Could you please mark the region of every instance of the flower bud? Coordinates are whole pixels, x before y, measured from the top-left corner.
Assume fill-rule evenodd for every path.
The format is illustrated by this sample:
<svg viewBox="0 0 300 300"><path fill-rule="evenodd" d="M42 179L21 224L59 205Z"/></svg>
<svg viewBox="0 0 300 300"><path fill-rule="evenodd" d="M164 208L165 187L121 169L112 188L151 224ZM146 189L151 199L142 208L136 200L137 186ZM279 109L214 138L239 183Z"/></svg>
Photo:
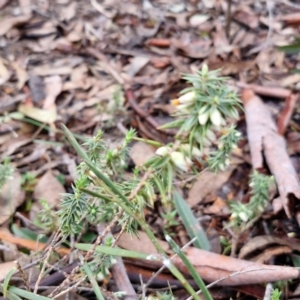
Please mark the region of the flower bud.
<svg viewBox="0 0 300 300"><path fill-rule="evenodd" d="M169 148L165 146L158 148L155 153L156 155L160 156L164 156L168 154L169 150Z"/></svg>
<svg viewBox="0 0 300 300"><path fill-rule="evenodd" d="M217 141L215 140L217 139L215 134L212 130L208 129L206 132L206 135L209 140L213 142Z"/></svg>
<svg viewBox="0 0 300 300"><path fill-rule="evenodd" d="M210 119L213 125L214 124L216 126L220 126L222 122L222 118L221 114L218 109L215 108L210 114Z"/></svg>
<svg viewBox="0 0 300 300"><path fill-rule="evenodd" d="M231 215L230 219L235 219L237 217L237 213L235 212L234 211Z"/></svg>
<svg viewBox="0 0 300 300"><path fill-rule="evenodd" d="M207 64L203 64L201 73L203 77L204 76L207 76L209 70Z"/></svg>
<svg viewBox="0 0 300 300"><path fill-rule="evenodd" d="M209 112L207 112L200 114L199 112L198 116L198 120L200 125L204 125L206 124L209 117Z"/></svg>
<svg viewBox="0 0 300 300"><path fill-rule="evenodd" d="M230 160L231 159L227 158L225 160L225 165L228 166L230 165Z"/></svg>
<svg viewBox="0 0 300 300"><path fill-rule="evenodd" d="M175 151L171 153L171 159L177 168L178 168L186 172L187 172L192 164L192 161L188 158L184 156L181 152L179 152Z"/></svg>
<svg viewBox="0 0 300 300"><path fill-rule="evenodd" d="M220 170L223 171L227 168L226 167L225 164L221 163L218 165Z"/></svg>
<svg viewBox="0 0 300 300"><path fill-rule="evenodd" d="M197 96L196 92L194 91L190 91L192 92L189 92L185 94L184 94L178 98L178 99L181 104L186 103L194 103Z"/></svg>
<svg viewBox="0 0 300 300"><path fill-rule="evenodd" d="M240 219L244 222L247 222L249 219L246 213L244 212L240 212L238 215Z"/></svg>
<svg viewBox="0 0 300 300"><path fill-rule="evenodd" d="M172 104L176 106L180 104L190 104L194 103L197 95L195 91L190 91L192 92L189 92L185 94L184 94L177 99L172 100Z"/></svg>
<svg viewBox="0 0 300 300"><path fill-rule="evenodd" d="M192 156L196 157L200 157L202 156L202 152L196 147L194 146L193 145L192 150L191 152ZM188 144L183 144L179 147L185 152L188 153L190 153L190 145Z"/></svg>
<svg viewBox="0 0 300 300"><path fill-rule="evenodd" d="M201 157L203 154L200 150L199 148L195 147L193 147L192 150L192 155L195 157Z"/></svg>
<svg viewBox="0 0 300 300"><path fill-rule="evenodd" d="M119 149L115 148L114 150L113 148L112 155L113 157L117 157L119 154Z"/></svg>

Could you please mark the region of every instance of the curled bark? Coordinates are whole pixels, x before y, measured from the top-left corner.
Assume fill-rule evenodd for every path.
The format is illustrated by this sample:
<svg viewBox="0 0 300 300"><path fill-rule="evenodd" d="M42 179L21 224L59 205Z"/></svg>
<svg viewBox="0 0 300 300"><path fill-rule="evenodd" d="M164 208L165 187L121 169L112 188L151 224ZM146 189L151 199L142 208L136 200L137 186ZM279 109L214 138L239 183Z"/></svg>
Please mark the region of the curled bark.
<svg viewBox="0 0 300 300"><path fill-rule="evenodd" d="M283 207L288 217L292 217L293 206L295 201L300 199L300 183L296 172L292 165L287 152L284 138L277 132L277 128L273 119L272 118L270 113L259 97L254 94L251 90L245 89L242 94L242 98L244 105L247 124L247 132L250 148L252 164L254 169L258 169L263 167L264 156L271 172L275 178Z"/></svg>

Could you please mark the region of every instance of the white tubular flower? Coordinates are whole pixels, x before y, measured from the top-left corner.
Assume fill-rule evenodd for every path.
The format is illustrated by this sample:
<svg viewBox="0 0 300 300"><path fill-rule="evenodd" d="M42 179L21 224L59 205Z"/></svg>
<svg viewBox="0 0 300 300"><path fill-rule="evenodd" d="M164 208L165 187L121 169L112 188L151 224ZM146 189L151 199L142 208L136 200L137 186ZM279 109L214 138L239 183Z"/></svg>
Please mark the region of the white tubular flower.
<svg viewBox="0 0 300 300"><path fill-rule="evenodd" d="M184 94L177 99L172 100L172 104L176 106L180 105L181 104L189 105L194 103L197 95L195 91L192 91L185 94Z"/></svg>
<svg viewBox="0 0 300 300"><path fill-rule="evenodd" d="M197 157L201 157L203 155L201 151L196 147L192 147L192 151L191 152L192 156ZM182 144L180 147L184 152L189 153L190 153L190 145L188 144Z"/></svg>
<svg viewBox="0 0 300 300"><path fill-rule="evenodd" d="M232 213L230 218L233 219L235 219L237 217L237 213L235 212Z"/></svg>
<svg viewBox="0 0 300 300"><path fill-rule="evenodd" d="M238 215L240 219L244 222L246 222L250 219L249 218L245 212L240 212Z"/></svg>
<svg viewBox="0 0 300 300"><path fill-rule="evenodd" d="M210 114L210 119L213 125L214 124L216 126L220 126L222 122L222 118L221 114L218 109L215 108Z"/></svg>
<svg viewBox="0 0 300 300"><path fill-rule="evenodd" d="M205 112L201 114L200 111L198 115L198 120L200 125L205 125L207 123L209 116L209 112Z"/></svg>
<svg viewBox="0 0 300 300"><path fill-rule="evenodd" d="M241 137L241 133L237 131L235 133L236 138L237 137Z"/></svg>
<svg viewBox="0 0 300 300"><path fill-rule="evenodd" d="M160 156L164 156L168 154L169 150L169 148L165 146L158 148L155 153L156 155Z"/></svg>
<svg viewBox="0 0 300 300"><path fill-rule="evenodd" d="M222 171L224 171L226 168L225 164L221 163L219 165L219 169Z"/></svg>
<svg viewBox="0 0 300 300"><path fill-rule="evenodd" d="M225 160L225 165L228 166L230 165L230 160L231 159L227 158Z"/></svg>
<svg viewBox="0 0 300 300"><path fill-rule="evenodd" d="M206 76L207 75L209 70L207 64L203 64L201 74L203 75L201 76Z"/></svg>
<svg viewBox="0 0 300 300"><path fill-rule="evenodd" d="M197 95L195 91L190 91L192 92L189 92L185 94L184 94L178 98L180 104L189 103L194 103Z"/></svg>
<svg viewBox="0 0 300 300"><path fill-rule="evenodd" d="M191 165L192 165L192 161L188 158L184 156L181 152L180 152L175 151L171 153L171 159L177 168L178 168L186 172L188 172Z"/></svg>
<svg viewBox="0 0 300 300"><path fill-rule="evenodd" d="M201 150L196 147L193 147L192 150L192 155L195 157L200 157L204 154L200 151Z"/></svg>
<svg viewBox="0 0 300 300"><path fill-rule="evenodd" d="M261 205L260 205L257 207L258 211L262 212L266 209Z"/></svg>
<svg viewBox="0 0 300 300"><path fill-rule="evenodd" d="M215 140L217 139L215 134L212 130L208 129L206 132L206 135L209 140L213 142L217 141Z"/></svg>

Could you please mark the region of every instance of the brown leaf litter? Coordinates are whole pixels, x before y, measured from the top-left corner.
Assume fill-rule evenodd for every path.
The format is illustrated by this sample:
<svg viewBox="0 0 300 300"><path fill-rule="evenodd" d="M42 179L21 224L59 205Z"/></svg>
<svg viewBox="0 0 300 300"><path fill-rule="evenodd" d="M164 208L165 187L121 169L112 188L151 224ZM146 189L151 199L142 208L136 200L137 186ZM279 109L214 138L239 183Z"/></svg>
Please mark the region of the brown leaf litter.
<svg viewBox="0 0 300 300"><path fill-rule="evenodd" d="M135 127L140 136L165 143L173 140L174 130L156 130L158 126L170 121L173 110L169 103L187 85L179 79L182 73L190 73L200 69L204 61L213 69L221 67L223 75L231 75L230 85L245 89L250 89L268 100L278 117L277 126L259 99L248 91L245 106L248 136L253 169L264 167L264 158L277 183L280 196L279 208L274 211L268 208L251 232L245 232L238 242L238 248L244 243L249 246L251 242L260 244L261 257L251 252L246 258L271 263L278 256L289 258L297 249L293 246L298 242L287 237L284 224L287 220L278 213L283 206L288 216L293 216L299 197L299 151L297 93L299 89L299 74L291 74L290 70L299 64L299 56L282 53L276 46L289 45L298 34L299 14L284 1L277 1L270 12L265 3L252 0L245 2L219 0L191 1L170 4L163 0L153 1L57 1L1 0L0 5L1 9L0 42L0 114L16 112L27 117L22 120L13 118L0 124L1 159L9 156L20 174L30 173L37 175L37 184L26 197L35 199L33 206L43 197L56 207L62 191L69 191L72 182L76 177L76 165L79 161L65 141L59 131L60 123L64 123L81 138L94 135L100 129L104 130L109 143L120 137L130 127ZM249 161L247 157L247 140L242 140L239 146L239 158L233 168L221 174L204 173L197 179L189 193L187 199L199 221L209 232L213 232L218 243L217 256L189 248L187 253L203 277L209 281L217 280L224 275L228 278L218 284L246 284L238 290L244 293L257 290L256 298L262 298L264 289L261 285L251 286L246 279L256 282L270 279L270 272L263 269L272 268L273 279L298 277L295 271L290 268L267 266L221 256L220 235L229 241L231 236L224 228L224 223L229 219L228 201L237 199L246 202L249 195L248 189ZM5 220L12 220L17 225L26 227L27 223L12 218L16 210L22 212L30 223L32 215L26 211L16 197L9 208L0 201L1 209L5 208ZM162 234L165 221L161 216L161 207L144 210L149 223L158 235ZM134 145L130 154L134 165L138 165L155 152L154 148L139 144ZM124 234L124 246L144 247L141 251L152 249L142 236L133 242ZM182 226L175 226L171 229L177 242L183 246L189 238ZM272 233L273 243L264 243L256 239L256 235L265 237L265 222L276 229ZM227 299L237 297L230 288L213 290L215 299ZM117 107L114 102L121 86L125 96ZM242 116L237 124L242 133L245 129ZM66 183L62 185L55 179L58 175L64 177ZM11 239L21 247L27 247L19 240ZM29 249L41 249L33 241ZM290 244L277 240L281 234ZM258 273L249 271L252 267L259 268ZM141 271L134 269L130 274L136 275ZM286 142L292 158L287 155ZM210 266L204 260L211 257ZM190 182L181 186L190 188ZM232 10L227 12L229 2ZM231 272L238 272L231 277ZM178 260L178 266L183 267Z"/></svg>

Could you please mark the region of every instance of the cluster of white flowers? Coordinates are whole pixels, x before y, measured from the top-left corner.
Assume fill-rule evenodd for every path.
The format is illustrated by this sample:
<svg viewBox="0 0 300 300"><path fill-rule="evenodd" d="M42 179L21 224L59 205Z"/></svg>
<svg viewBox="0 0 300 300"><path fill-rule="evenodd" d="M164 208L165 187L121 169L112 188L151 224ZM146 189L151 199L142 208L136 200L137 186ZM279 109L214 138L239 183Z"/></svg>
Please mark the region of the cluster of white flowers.
<svg viewBox="0 0 300 300"><path fill-rule="evenodd" d="M218 127L221 125L226 125L225 119L223 117L220 111L218 110L217 105L215 106L207 105L203 104L198 113L198 120L200 125L206 125L208 121L209 120L210 120L212 124ZM176 106L176 110L181 112L184 113L188 113L192 106L197 101L198 95L196 91L197 90L193 90L184 94L177 99L172 100L172 105ZM213 102L218 103L218 100L216 96Z"/></svg>
<svg viewBox="0 0 300 300"><path fill-rule="evenodd" d="M189 144L181 144L178 149L179 150L173 151L171 147L165 146L161 147L156 150L156 155L163 157L169 155L171 160L177 169L186 172L190 171L191 167L193 163L191 158L199 158L202 156L202 152L197 148L193 146L191 150Z"/></svg>

